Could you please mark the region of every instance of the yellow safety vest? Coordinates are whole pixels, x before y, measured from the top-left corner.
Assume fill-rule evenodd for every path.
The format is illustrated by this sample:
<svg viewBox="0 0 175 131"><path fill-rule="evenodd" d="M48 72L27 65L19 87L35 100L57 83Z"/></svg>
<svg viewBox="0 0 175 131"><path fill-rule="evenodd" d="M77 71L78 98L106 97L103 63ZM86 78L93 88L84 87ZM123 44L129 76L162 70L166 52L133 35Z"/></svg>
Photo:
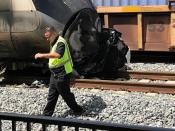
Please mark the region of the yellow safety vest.
<svg viewBox="0 0 175 131"><path fill-rule="evenodd" d="M73 64L70 53L68 45L66 41L63 37L59 36L58 40L57 41L51 49L50 53L55 52L56 52L56 49L58 45L59 47L58 43L60 42L64 43L65 47L65 50L63 56L60 58L49 58L49 62L48 64L50 69L57 68L64 65L64 67L66 74L71 73L73 70Z"/></svg>

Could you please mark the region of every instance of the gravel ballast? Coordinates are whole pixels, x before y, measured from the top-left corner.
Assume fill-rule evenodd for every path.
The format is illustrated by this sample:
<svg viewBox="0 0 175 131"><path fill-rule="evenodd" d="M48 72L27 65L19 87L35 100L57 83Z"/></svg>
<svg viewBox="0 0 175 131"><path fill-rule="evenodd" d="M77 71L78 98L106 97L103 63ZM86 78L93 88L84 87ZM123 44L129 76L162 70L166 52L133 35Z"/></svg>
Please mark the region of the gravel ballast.
<svg viewBox="0 0 175 131"><path fill-rule="evenodd" d="M171 128L175 128L175 96L166 94L144 93L135 92L115 91L103 90L103 91L96 89L84 89L70 88L75 95L77 102L86 109L85 115L76 116L72 114L70 114L70 110L61 97L59 97L55 111L53 117L89 120L94 120L108 122L123 124L130 124L150 126L156 127ZM0 112L13 112L22 114L37 115L42 114L42 112L46 103L47 98L48 88L45 87L41 88L15 88L13 86L0 87ZM3 121L3 131L11 131L10 122L7 121ZM25 131L26 125L19 122L18 130ZM37 125L33 125L33 130L38 130ZM50 127L50 130L54 129L57 127Z"/></svg>
<svg viewBox="0 0 175 131"><path fill-rule="evenodd" d="M175 64L173 63L130 63L126 65L132 69L130 70L139 71L148 71L163 72L168 72L175 73Z"/></svg>
<svg viewBox="0 0 175 131"><path fill-rule="evenodd" d="M84 107L86 111L85 114L78 116L71 114L69 108L66 104L61 97L59 97L55 111L53 117L64 118L99 121L116 123L121 124L141 125L148 126L156 127L171 128L175 129L175 95L164 94L148 93L135 92L115 91L106 90L90 89L84 89L70 88L75 95L77 101L80 105ZM25 114L34 115L41 115L47 100L48 89L46 85L39 85L40 88L29 88L31 87L24 84L20 85L7 85L4 87L0 87L0 112L4 112ZM130 69L136 71L147 71L168 72L175 73L175 64L155 63L131 63L127 64ZM11 131L11 121L3 121L2 131ZM17 122L17 131L26 131L26 124L21 122ZM32 124L32 131L37 131L39 124ZM53 126L48 126L49 131L55 131L57 127ZM64 131L69 131L74 130L65 126ZM37 87L38 81L32 85L35 87ZM90 131L84 129L81 131Z"/></svg>

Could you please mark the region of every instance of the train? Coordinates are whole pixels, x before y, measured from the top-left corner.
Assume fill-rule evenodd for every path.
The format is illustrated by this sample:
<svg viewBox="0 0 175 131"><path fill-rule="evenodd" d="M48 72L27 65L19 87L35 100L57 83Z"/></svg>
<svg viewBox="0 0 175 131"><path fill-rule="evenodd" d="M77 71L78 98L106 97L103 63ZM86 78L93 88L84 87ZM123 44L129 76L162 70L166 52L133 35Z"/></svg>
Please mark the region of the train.
<svg viewBox="0 0 175 131"><path fill-rule="evenodd" d="M110 74L115 72L125 66L125 63L130 60L125 56L128 56L130 50L121 38L121 33L116 30L112 28L103 28L101 20L91 0L23 0L0 0L0 63L1 69L5 68L8 70L21 70L29 67L30 66L36 66L44 68L47 68L47 60L35 60L34 55L39 52L43 53L45 52L49 52L50 48L49 45L43 36L45 27L49 26L53 26L59 34L63 36L67 40L69 44L74 65L75 72L80 76L92 76L97 75L108 76Z"/></svg>

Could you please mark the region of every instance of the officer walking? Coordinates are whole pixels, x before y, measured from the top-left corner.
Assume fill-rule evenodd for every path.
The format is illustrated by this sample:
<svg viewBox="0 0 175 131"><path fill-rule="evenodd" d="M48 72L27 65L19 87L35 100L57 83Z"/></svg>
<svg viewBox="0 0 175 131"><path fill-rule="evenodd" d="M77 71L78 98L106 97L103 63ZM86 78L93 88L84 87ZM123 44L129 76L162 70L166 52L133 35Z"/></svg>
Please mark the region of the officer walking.
<svg viewBox="0 0 175 131"><path fill-rule="evenodd" d="M49 63L48 63L51 73L49 88L48 98L47 99L47 103L43 112L43 115L48 116L52 116L53 113L58 99L59 94L60 94L68 106L72 109L75 114L79 114L83 113L83 108L76 103L74 95L70 90L70 78L72 74L73 70L73 65L69 49L68 45L66 41L63 37L59 36L54 27L50 26L48 27L46 27L44 37L50 42L51 48L50 53L39 53L35 54L35 59L42 58L44 58L49 59Z"/></svg>

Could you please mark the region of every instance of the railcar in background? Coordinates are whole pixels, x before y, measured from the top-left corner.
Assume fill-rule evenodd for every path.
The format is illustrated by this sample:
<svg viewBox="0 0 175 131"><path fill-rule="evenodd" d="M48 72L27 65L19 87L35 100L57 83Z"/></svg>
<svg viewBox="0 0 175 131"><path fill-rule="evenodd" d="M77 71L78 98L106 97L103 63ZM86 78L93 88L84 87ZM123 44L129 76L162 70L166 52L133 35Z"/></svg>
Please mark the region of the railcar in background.
<svg viewBox="0 0 175 131"><path fill-rule="evenodd" d="M102 26L101 20L94 6L90 0L21 0L0 0L0 58L1 66L5 66L10 70L14 70L23 69L30 66L47 66L47 61L43 60L39 61L34 60L34 54L38 52L49 52L49 45L43 36L44 31L45 27L51 25L55 27L57 31L61 35L66 38L70 46L72 56L76 72L81 75L88 76L92 74L95 74L107 72L107 73L114 72L125 65L126 59L125 55L127 54L128 48L120 38L121 34L117 31L113 29L108 28L104 29Z"/></svg>
<svg viewBox="0 0 175 131"><path fill-rule="evenodd" d="M163 52L167 53L170 52L174 52L175 48L175 20L174 22L175 16L175 12L174 8L175 2L174 0L93 0L94 5L98 6L97 7L97 11L99 14L102 20L103 26L107 28L112 28L116 29L123 34L123 37L122 37L125 42L134 53L134 51L147 52Z"/></svg>

